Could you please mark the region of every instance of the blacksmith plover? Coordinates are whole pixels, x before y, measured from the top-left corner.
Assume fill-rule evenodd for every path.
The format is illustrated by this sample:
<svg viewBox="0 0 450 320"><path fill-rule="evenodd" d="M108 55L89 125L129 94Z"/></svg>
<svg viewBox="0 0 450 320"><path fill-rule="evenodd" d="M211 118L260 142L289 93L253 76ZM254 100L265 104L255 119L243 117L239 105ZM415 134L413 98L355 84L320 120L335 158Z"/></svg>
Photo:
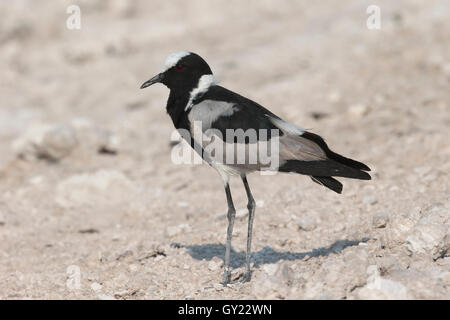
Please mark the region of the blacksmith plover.
<svg viewBox="0 0 450 320"><path fill-rule="evenodd" d="M323 139L318 135L283 120L257 103L216 84L213 74L208 64L196 53L181 51L169 55L165 61L163 71L141 85L141 89L160 82L171 89L166 107L175 127L195 151L210 165L217 170L223 180L228 206L228 222L223 284L229 284L231 275L230 260L231 241L235 215L235 210L229 186L229 177L234 176L240 177L244 184L248 200L248 227L246 261L246 270L243 280L248 281L251 276L250 264L251 252L252 228L255 210L255 201L251 193L246 176L249 172L266 170L280 172L292 172L310 176L313 181L338 193L342 192L342 184L332 177L341 177L366 180L370 180L371 176L366 171L370 171L369 167L362 163L345 157L331 151ZM260 151L262 142L266 143L266 149L276 154L276 167L263 160ZM229 156L240 147L241 152ZM217 146L224 146L223 150L218 150ZM195 130L200 130L200 136L196 134ZM242 158L242 149L246 156ZM210 148L213 143L216 148Z"/></svg>

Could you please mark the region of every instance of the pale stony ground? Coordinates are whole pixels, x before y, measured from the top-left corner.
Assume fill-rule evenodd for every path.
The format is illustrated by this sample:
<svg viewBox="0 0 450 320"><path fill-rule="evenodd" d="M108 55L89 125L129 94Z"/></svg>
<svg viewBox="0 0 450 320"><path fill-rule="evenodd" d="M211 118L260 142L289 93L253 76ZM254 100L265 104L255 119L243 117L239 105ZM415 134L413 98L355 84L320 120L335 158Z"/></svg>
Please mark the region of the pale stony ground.
<svg viewBox="0 0 450 320"><path fill-rule="evenodd" d="M261 1L154 1L77 1L82 10L82 30L69 31L65 27L67 1L28 1L0 2L0 247L0 299L42 298L47 299L257 299L264 298L287 299L450 299L449 169L450 143L450 5L448 1L376 1L382 12L381 30L366 29L366 7L375 1L301 1L289 2ZM226 225L226 201L219 175L205 165L176 165L171 162L170 136L174 128L164 109L168 91L162 85L139 91L140 84L158 72L167 54L182 49L194 51L205 57L224 86L256 100L280 116L324 136L335 151L367 163L373 170L373 181L344 180L343 195L328 191L305 177L281 174L270 177L254 174L248 178L258 204L254 228L254 270L252 282L221 286ZM246 230L246 199L243 187L238 179L231 184L239 216L235 228L233 243L234 278L239 278L243 270ZM80 273L79 289L76 282L77 269Z"/></svg>

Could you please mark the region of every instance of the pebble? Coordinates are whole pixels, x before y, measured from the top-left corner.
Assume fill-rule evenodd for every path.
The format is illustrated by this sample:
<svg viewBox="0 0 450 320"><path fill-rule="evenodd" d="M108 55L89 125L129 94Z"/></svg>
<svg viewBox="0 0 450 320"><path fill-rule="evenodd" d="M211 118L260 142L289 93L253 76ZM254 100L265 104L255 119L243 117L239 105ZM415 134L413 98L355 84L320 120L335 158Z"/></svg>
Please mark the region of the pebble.
<svg viewBox="0 0 450 320"><path fill-rule="evenodd" d="M102 289L102 285L97 282L95 282L91 284L91 289L95 291L96 292L101 290Z"/></svg>
<svg viewBox="0 0 450 320"><path fill-rule="evenodd" d="M426 218L422 218L416 225L410 235L406 239L406 244L409 251L414 254L430 254L434 260L441 257L450 250L450 236L448 226L443 225L432 221Z"/></svg>
<svg viewBox="0 0 450 320"><path fill-rule="evenodd" d="M409 294L408 290L402 283L387 279L381 277L377 265L371 265L367 267L367 273L369 276L367 280L367 284L359 290L357 294L358 298L363 299L376 299L399 300L410 299L411 297Z"/></svg>
<svg viewBox="0 0 450 320"><path fill-rule="evenodd" d="M247 217L249 213L248 209L246 208L242 209L240 209L236 211L236 218L240 219L243 218Z"/></svg>
<svg viewBox="0 0 450 320"><path fill-rule="evenodd" d="M267 264L263 266L263 270L267 275L272 276L277 272L279 267L278 264Z"/></svg>
<svg viewBox="0 0 450 320"><path fill-rule="evenodd" d="M166 228L166 232L167 236L172 237L181 233L182 230L181 229L179 226L170 226Z"/></svg>
<svg viewBox="0 0 450 320"><path fill-rule="evenodd" d="M121 203L125 203L129 202L131 196L137 193L133 183L121 172L114 170L106 170L102 169L93 173L86 173L78 175L74 175L64 180L57 185L55 197L57 204L65 208L71 208L90 205L95 206L115 206Z"/></svg>
<svg viewBox="0 0 450 320"><path fill-rule="evenodd" d="M390 213L383 211L381 212L376 213L372 220L372 226L376 228L385 228L389 220Z"/></svg>
<svg viewBox="0 0 450 320"><path fill-rule="evenodd" d="M139 267L135 264L130 264L129 266L129 270L132 272L134 272L138 271Z"/></svg>
<svg viewBox="0 0 450 320"><path fill-rule="evenodd" d="M360 119L365 116L369 113L369 108L368 106L364 104L358 103L359 104L355 104L351 105L348 109L348 113L351 114L349 115L356 119Z"/></svg>
<svg viewBox="0 0 450 320"><path fill-rule="evenodd" d="M297 221L297 225L299 230L310 231L314 230L315 229L317 225L314 219L311 218L306 216L302 216L304 217L300 217Z"/></svg>
<svg viewBox="0 0 450 320"><path fill-rule="evenodd" d="M366 204L373 205L377 203L378 201L376 197L377 196L371 195L367 195L363 197L363 203Z"/></svg>
<svg viewBox="0 0 450 320"><path fill-rule="evenodd" d="M223 260L217 257L213 257L208 263L208 269L211 271L216 271L220 269L223 265Z"/></svg>
<svg viewBox="0 0 450 320"><path fill-rule="evenodd" d="M53 126L47 125L37 125L39 126L34 126L27 130L23 136L13 141L13 149L16 155L21 158L27 160L47 159L51 161L57 161L69 155L78 145L78 140L74 128L69 125L57 125Z"/></svg>
<svg viewBox="0 0 450 320"><path fill-rule="evenodd" d="M155 285L151 285L147 288L147 292L149 293L153 293L157 291L158 289L159 288Z"/></svg>

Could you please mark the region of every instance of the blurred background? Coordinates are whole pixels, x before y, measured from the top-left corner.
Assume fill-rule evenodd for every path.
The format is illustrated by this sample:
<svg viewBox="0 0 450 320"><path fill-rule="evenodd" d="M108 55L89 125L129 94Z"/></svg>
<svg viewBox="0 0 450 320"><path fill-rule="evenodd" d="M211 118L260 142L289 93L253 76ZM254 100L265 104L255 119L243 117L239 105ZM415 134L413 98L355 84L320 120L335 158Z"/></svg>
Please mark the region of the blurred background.
<svg viewBox="0 0 450 320"><path fill-rule="evenodd" d="M361 299L372 298L450 298L449 228L450 28L450 4L447 0L369 1L352 0L304 1L57 1L0 1L0 287L1 299L44 298L96 299L303 298ZM279 174L273 177L254 175L249 178L257 203L253 260L255 268L252 283L218 286L222 273L226 223L226 204L219 176L208 166L173 165L169 140L174 127L164 109L169 91L162 85L139 91L139 85L160 71L166 55L179 50L193 51L205 58L222 85L260 103L279 116L323 136L335 151L368 164L373 170L372 182L344 180L343 196L336 195L304 177ZM246 231L246 196L240 181L232 181L232 191L239 214L234 236L234 279L242 276ZM367 28L368 5L380 7L380 29ZM69 5L80 7L80 29L67 29Z"/></svg>

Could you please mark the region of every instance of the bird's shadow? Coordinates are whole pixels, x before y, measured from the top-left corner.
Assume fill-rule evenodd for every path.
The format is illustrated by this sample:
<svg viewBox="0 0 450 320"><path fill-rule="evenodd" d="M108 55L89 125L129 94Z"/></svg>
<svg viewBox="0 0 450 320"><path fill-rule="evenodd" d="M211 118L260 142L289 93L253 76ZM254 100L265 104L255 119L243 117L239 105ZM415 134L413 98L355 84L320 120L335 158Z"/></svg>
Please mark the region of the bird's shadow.
<svg viewBox="0 0 450 320"><path fill-rule="evenodd" d="M327 256L333 253L339 253L346 248L350 246L355 246L367 242L371 238L365 237L360 240L339 240L330 245L330 246L318 248L307 252L280 252L273 249L269 246L266 246L257 252L253 252L251 260L254 264L255 267L265 264L270 264L275 263L281 260L286 260L290 261L297 260L302 260L306 257L312 257ZM182 248L186 248L189 255L196 260L210 260L216 257L224 260L225 252L225 246L221 244L184 245L177 243L172 243L172 247ZM245 252L236 252L232 247L231 252L230 265L233 269L241 267L245 264Z"/></svg>

